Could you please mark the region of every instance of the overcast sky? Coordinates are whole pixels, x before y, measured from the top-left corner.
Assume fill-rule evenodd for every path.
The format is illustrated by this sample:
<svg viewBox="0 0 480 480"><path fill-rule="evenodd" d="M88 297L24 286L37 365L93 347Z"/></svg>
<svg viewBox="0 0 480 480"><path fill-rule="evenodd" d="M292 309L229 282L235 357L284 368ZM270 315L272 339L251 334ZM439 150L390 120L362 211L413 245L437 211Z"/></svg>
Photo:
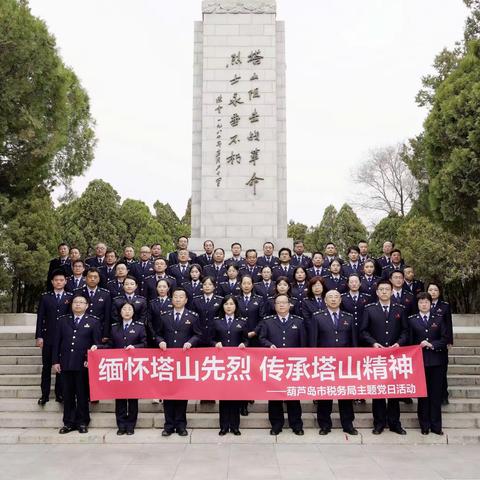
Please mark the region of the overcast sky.
<svg viewBox="0 0 480 480"><path fill-rule="evenodd" d="M288 191L288 218L313 225L319 222L326 206L332 202L337 208L355 197L361 188L350 180L352 169L364 159L370 149L403 141L420 132L426 112L415 105L414 97L421 85L421 76L430 72L435 53L461 39L467 11L460 0L277 0L277 18L286 23ZM183 215L191 188L191 130L193 39L193 22L201 19L201 0L30 0L32 13L44 19L55 37L64 62L73 68L90 95L92 112L97 122L98 143L94 162L85 175L74 182L74 189L80 194L91 179L100 178L110 182L123 198L141 199L151 206L157 200L170 203L179 215Z"/></svg>

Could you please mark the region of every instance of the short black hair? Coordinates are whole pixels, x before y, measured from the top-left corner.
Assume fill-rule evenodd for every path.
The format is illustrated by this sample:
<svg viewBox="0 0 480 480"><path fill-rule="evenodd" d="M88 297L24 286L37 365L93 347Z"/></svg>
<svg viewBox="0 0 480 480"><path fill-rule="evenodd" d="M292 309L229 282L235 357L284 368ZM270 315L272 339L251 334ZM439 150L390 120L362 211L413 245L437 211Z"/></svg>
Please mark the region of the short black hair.
<svg viewBox="0 0 480 480"><path fill-rule="evenodd" d="M358 253L359 255L360 253L360 249L356 246L350 246L347 251L347 255L352 251L354 251Z"/></svg>
<svg viewBox="0 0 480 480"><path fill-rule="evenodd" d="M239 242L235 242L231 244L231 248L232 248L237 245L241 248L242 248L242 246Z"/></svg>
<svg viewBox="0 0 480 480"><path fill-rule="evenodd" d="M426 299L429 300L430 303L432 303L432 299L431 295L427 292L419 292L416 297L417 301Z"/></svg>
<svg viewBox="0 0 480 480"><path fill-rule="evenodd" d="M391 278L392 278L394 274L400 273L402 276L403 278L404 276L404 274L402 270L395 270L391 271L389 275L389 279L391 280Z"/></svg>
<svg viewBox="0 0 480 480"><path fill-rule="evenodd" d="M377 291L381 284L389 285L393 290L393 286L390 280L386 279L382 279L378 281L378 282L376 287Z"/></svg>
<svg viewBox="0 0 480 480"><path fill-rule="evenodd" d="M278 255L280 256L282 252L286 251L288 252L290 257L292 256L292 252L290 248L286 247L283 247L279 250Z"/></svg>

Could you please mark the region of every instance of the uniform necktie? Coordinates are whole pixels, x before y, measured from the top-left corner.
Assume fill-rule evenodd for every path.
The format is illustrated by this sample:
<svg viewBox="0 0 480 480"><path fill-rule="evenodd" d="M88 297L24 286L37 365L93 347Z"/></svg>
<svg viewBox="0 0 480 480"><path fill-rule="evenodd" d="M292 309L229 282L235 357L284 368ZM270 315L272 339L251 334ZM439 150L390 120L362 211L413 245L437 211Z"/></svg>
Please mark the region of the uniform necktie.
<svg viewBox="0 0 480 480"><path fill-rule="evenodd" d="M66 260L65 259L61 259L61 265L64 265Z"/></svg>
<svg viewBox="0 0 480 480"><path fill-rule="evenodd" d="M286 318L285 317L281 317L282 324L285 324L286 322Z"/></svg>
<svg viewBox="0 0 480 480"><path fill-rule="evenodd" d="M175 323L177 326L180 322L180 313L177 312L175 315Z"/></svg>
<svg viewBox="0 0 480 480"><path fill-rule="evenodd" d="M99 257L98 262L101 266L103 264L103 260L104 259L100 258Z"/></svg>
<svg viewBox="0 0 480 480"><path fill-rule="evenodd" d="M74 322L75 320L75 326L79 326L78 325L80 321L80 317L75 317Z"/></svg>
<svg viewBox="0 0 480 480"><path fill-rule="evenodd" d="M317 297L316 302L317 300L317 305L320 307L322 303L322 299L319 297Z"/></svg>
<svg viewBox="0 0 480 480"><path fill-rule="evenodd" d="M205 299L205 303L208 305L210 301L210 298L206 297Z"/></svg>
<svg viewBox="0 0 480 480"><path fill-rule="evenodd" d="M387 306L383 306L384 313L386 317L388 317L389 311L388 312L389 307Z"/></svg>
<svg viewBox="0 0 480 480"><path fill-rule="evenodd" d="M95 293L95 291L91 290L90 291L90 298L94 298L93 297Z"/></svg>
<svg viewBox="0 0 480 480"><path fill-rule="evenodd" d="M132 301L132 295L128 295L127 297L129 301Z"/></svg>
<svg viewBox="0 0 480 480"><path fill-rule="evenodd" d="M183 264L181 267L181 272L183 276L185 273L186 268Z"/></svg>
<svg viewBox="0 0 480 480"><path fill-rule="evenodd" d="M194 281L196 282L193 282L193 288L196 288L198 283L199 282Z"/></svg>
<svg viewBox="0 0 480 480"><path fill-rule="evenodd" d="M320 271L321 270L317 269L314 271L316 272L316 276L320 276Z"/></svg>
<svg viewBox="0 0 480 480"><path fill-rule="evenodd" d="M230 328L232 322L232 318L230 317L228 317L227 320L227 327Z"/></svg>
<svg viewBox="0 0 480 480"><path fill-rule="evenodd" d="M268 290L270 285L269 283L264 283L266 289Z"/></svg>
<svg viewBox="0 0 480 480"><path fill-rule="evenodd" d="M400 300L401 296L399 292L397 292L396 295L397 300Z"/></svg>
<svg viewBox="0 0 480 480"><path fill-rule="evenodd" d="M112 268L110 267L107 268L107 273L110 274L112 270Z"/></svg>
<svg viewBox="0 0 480 480"><path fill-rule="evenodd" d="M142 268L145 269L147 264L146 262L142 262Z"/></svg>
<svg viewBox="0 0 480 480"><path fill-rule="evenodd" d="M425 314L423 317L423 321L425 325L426 326L428 322L428 318Z"/></svg>
<svg viewBox="0 0 480 480"><path fill-rule="evenodd" d="M249 302L249 296L244 296L244 301L247 306Z"/></svg>
<svg viewBox="0 0 480 480"><path fill-rule="evenodd" d="M338 313L336 312L332 312L333 321L335 328L338 328Z"/></svg>
<svg viewBox="0 0 480 480"><path fill-rule="evenodd" d="M431 310L435 309L436 305L436 303L433 303L431 306Z"/></svg>
<svg viewBox="0 0 480 480"><path fill-rule="evenodd" d="M357 264L353 264L352 266L355 271L357 270Z"/></svg>
<svg viewBox="0 0 480 480"><path fill-rule="evenodd" d="M370 284L372 281L372 277L368 277L367 280Z"/></svg>
<svg viewBox="0 0 480 480"><path fill-rule="evenodd" d="M127 331L130 325L130 323L126 323L124 326L124 333L127 333Z"/></svg>
<svg viewBox="0 0 480 480"><path fill-rule="evenodd" d="M352 298L354 303L358 302L357 301L357 297L355 294Z"/></svg>
<svg viewBox="0 0 480 480"><path fill-rule="evenodd" d="M235 283L231 282L233 283L230 283L230 289L233 290L235 286Z"/></svg>
<svg viewBox="0 0 480 480"><path fill-rule="evenodd" d="M59 303L61 299L61 294L57 293L56 296L57 303Z"/></svg>
<svg viewBox="0 0 480 480"><path fill-rule="evenodd" d="M78 288L79 284L79 279L75 279L74 282L75 289L76 288Z"/></svg>

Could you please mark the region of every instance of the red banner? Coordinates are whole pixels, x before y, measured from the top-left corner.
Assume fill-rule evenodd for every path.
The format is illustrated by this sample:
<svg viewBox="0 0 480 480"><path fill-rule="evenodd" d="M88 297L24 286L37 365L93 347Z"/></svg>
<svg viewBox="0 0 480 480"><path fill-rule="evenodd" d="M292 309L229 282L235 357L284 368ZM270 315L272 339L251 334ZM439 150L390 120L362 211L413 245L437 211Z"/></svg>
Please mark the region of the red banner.
<svg viewBox="0 0 480 480"><path fill-rule="evenodd" d="M228 400L291 400L422 397L426 396L426 390L422 351L420 346L379 349L367 348L331 348L327 349L307 348L276 349L260 348L195 348L185 351L178 349L168 349L164 351L157 349L103 349L88 353L91 400L137 398Z"/></svg>

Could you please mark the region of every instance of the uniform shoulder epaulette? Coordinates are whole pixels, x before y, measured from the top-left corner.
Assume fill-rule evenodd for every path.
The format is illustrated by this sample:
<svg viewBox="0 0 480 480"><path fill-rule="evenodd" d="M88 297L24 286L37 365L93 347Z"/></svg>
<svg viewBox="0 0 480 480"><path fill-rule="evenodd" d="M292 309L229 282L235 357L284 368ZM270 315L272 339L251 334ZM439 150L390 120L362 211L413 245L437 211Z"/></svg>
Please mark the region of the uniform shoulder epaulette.
<svg viewBox="0 0 480 480"><path fill-rule="evenodd" d="M120 323L119 321L115 322L110 325L113 327L121 324Z"/></svg>
<svg viewBox="0 0 480 480"><path fill-rule="evenodd" d="M142 295L136 294L135 296L139 299L145 299L146 301L146 298Z"/></svg>
<svg viewBox="0 0 480 480"><path fill-rule="evenodd" d="M197 317L198 317L198 313L192 310L189 310L190 313ZM172 310L171 310L172 312L174 311Z"/></svg>
<svg viewBox="0 0 480 480"><path fill-rule="evenodd" d="M408 318L412 318L416 316L418 314L412 314L411 316L410 314Z"/></svg>
<svg viewBox="0 0 480 480"><path fill-rule="evenodd" d="M274 315L270 315L266 316L262 319L265 320L271 319L275 317Z"/></svg>
<svg viewBox="0 0 480 480"><path fill-rule="evenodd" d="M99 317L95 315L91 314L87 314L84 316L92 317L97 320L99 320Z"/></svg>
<svg viewBox="0 0 480 480"><path fill-rule="evenodd" d="M64 291L64 294L68 296L73 296L73 293L71 292Z"/></svg>
<svg viewBox="0 0 480 480"><path fill-rule="evenodd" d="M147 276L143 279L146 280L155 276L155 274L152 274Z"/></svg>
<svg viewBox="0 0 480 480"><path fill-rule="evenodd" d="M373 302L365 306L365 308L368 308L373 306L377 304L376 302Z"/></svg>
<svg viewBox="0 0 480 480"><path fill-rule="evenodd" d="M342 311L343 314L347 316L353 317L354 316L350 313L345 311Z"/></svg>
<svg viewBox="0 0 480 480"><path fill-rule="evenodd" d="M72 314L64 314L66 315L62 315L58 317L59 320L65 318L73 316Z"/></svg>
<svg viewBox="0 0 480 480"><path fill-rule="evenodd" d="M402 308L405 309L405 306L404 305L399 303L394 303L396 304L392 304L392 306L397 306Z"/></svg>
<svg viewBox="0 0 480 480"><path fill-rule="evenodd" d="M144 325L144 323L136 320L134 320L133 323L137 325Z"/></svg>
<svg viewBox="0 0 480 480"><path fill-rule="evenodd" d="M54 292L43 292L41 295L42 297L53 293Z"/></svg>
<svg viewBox="0 0 480 480"><path fill-rule="evenodd" d="M219 295L214 294L213 297L219 299L223 299L223 297Z"/></svg>
<svg viewBox="0 0 480 480"><path fill-rule="evenodd" d="M108 289L102 287L98 287L99 290L104 292L109 293Z"/></svg>
<svg viewBox="0 0 480 480"><path fill-rule="evenodd" d="M116 283L117 281L117 279L111 279L107 281L107 285L111 283Z"/></svg>
<svg viewBox="0 0 480 480"><path fill-rule="evenodd" d="M275 296L269 295L267 298L267 300L274 299L275 299Z"/></svg>
<svg viewBox="0 0 480 480"><path fill-rule="evenodd" d="M123 295L117 295L117 296L112 299L115 300L121 298L125 298L125 299L127 298Z"/></svg>
<svg viewBox="0 0 480 480"><path fill-rule="evenodd" d="M196 294L198 295L194 295L193 299L194 297L194 299L203 297L203 294Z"/></svg>
<svg viewBox="0 0 480 480"><path fill-rule="evenodd" d="M341 297L343 297L347 295L347 292L343 293L342 292Z"/></svg>
<svg viewBox="0 0 480 480"><path fill-rule="evenodd" d="M382 267L382 270L384 270L391 267L390 266L389 264L387 265Z"/></svg>

